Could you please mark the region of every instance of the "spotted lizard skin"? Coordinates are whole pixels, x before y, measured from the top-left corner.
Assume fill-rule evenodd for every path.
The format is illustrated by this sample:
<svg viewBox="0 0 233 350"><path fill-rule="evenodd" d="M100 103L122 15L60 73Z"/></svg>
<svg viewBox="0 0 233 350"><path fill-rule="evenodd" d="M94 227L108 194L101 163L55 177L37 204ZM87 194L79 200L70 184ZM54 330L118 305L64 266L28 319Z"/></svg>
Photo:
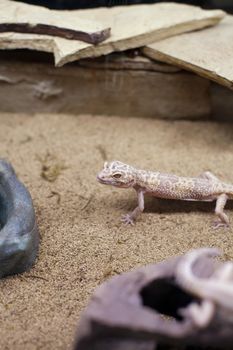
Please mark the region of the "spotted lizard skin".
<svg viewBox="0 0 233 350"><path fill-rule="evenodd" d="M144 209L144 194L147 193L156 197L170 199L196 201L211 201L216 200L216 209L215 211L218 218L214 225L215 229L222 226L228 226L229 222L227 215L223 211L227 199L233 199L233 185L222 182L210 172L206 172L197 177L183 177L164 173L142 170L136 168L118 161L113 161L109 163L105 162L104 167L97 176L97 179L100 183L114 186L122 188L133 188L136 190L138 197L138 205L133 212L128 214L123 217L123 221L128 224L133 224L137 217Z"/></svg>

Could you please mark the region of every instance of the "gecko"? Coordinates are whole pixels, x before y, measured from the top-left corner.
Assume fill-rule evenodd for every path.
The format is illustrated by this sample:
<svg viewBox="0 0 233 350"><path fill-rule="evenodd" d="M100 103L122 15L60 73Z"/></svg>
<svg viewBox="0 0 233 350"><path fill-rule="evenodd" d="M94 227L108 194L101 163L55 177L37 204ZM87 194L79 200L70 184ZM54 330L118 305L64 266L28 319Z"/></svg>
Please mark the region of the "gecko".
<svg viewBox="0 0 233 350"><path fill-rule="evenodd" d="M113 161L111 162L105 162L104 167L97 176L97 180L102 184L110 185L122 188L133 188L137 194L138 205L133 211L123 216L122 220L124 223L133 225L138 216L144 211L144 195L149 194L159 198L193 201L212 201L216 200L215 212L217 219L214 223L213 227L216 229L220 227L225 227L229 226L229 221L228 217L224 212L225 205L228 199L233 199L233 185L222 182L214 175L211 172L207 171L196 177L185 177L164 173L151 171L141 170L119 161Z"/></svg>
<svg viewBox="0 0 233 350"><path fill-rule="evenodd" d="M221 254L217 248L201 248L189 252L182 257L176 268L175 277L177 284L186 291L201 299L201 303L194 302L189 305L187 309L181 311L181 315L189 316L197 327L202 328L206 327L213 320L215 315L222 317L233 323L233 262L228 262L221 264L209 278L200 278L195 276L192 269L197 260L202 257L207 257L212 258Z"/></svg>

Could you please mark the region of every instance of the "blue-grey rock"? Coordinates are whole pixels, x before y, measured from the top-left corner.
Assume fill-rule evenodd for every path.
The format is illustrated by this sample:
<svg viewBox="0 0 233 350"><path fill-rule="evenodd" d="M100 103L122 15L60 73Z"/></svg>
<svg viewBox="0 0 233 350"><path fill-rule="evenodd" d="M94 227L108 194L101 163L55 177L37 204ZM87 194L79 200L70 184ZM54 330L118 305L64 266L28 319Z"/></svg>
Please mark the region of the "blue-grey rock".
<svg viewBox="0 0 233 350"><path fill-rule="evenodd" d="M29 269L33 264L37 256L39 244L39 235L32 200L30 194L24 185L18 180L13 168L8 162L0 159L0 278L9 275L21 273Z"/></svg>

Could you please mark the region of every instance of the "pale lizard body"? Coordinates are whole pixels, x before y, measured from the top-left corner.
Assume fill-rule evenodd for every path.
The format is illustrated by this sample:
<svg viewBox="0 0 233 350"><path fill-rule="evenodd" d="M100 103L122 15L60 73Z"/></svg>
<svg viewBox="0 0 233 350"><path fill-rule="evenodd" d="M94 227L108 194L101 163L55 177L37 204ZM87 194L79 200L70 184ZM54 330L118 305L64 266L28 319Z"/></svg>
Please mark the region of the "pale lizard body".
<svg viewBox="0 0 233 350"><path fill-rule="evenodd" d="M215 227L224 226L228 226L229 222L227 215L223 211L225 204L228 199L233 199L233 185L224 183L222 182L210 172L206 172L198 177L183 177L164 173L141 170L120 162L118 161L114 161L110 163L105 163L104 168L97 176L98 181L101 183L123 188L133 188L136 190L138 198L138 206L130 213L124 216L123 221L129 224L133 224L137 217L144 209L144 195L147 193L156 197L161 198L194 201L211 201L216 200L216 207L215 212L219 219Z"/></svg>
<svg viewBox="0 0 233 350"><path fill-rule="evenodd" d="M200 304L192 303L187 310L183 312L190 315L193 320L194 324L200 327L204 327L208 325L213 318L215 313L233 323L233 262L226 262L218 269L214 273L210 278L199 278L194 275L193 271L193 267L199 258L204 256L211 257L219 255L219 250L212 248L202 248L200 249L194 250L186 254L180 261L176 270L176 280L179 286L180 286L185 290L197 297L203 300Z"/></svg>

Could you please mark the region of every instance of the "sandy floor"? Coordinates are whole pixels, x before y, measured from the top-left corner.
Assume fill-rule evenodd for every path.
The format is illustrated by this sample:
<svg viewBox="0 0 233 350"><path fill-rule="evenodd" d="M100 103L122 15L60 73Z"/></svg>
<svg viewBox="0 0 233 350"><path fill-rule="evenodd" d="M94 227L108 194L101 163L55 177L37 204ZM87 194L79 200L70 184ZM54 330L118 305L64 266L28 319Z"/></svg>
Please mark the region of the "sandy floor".
<svg viewBox="0 0 233 350"><path fill-rule="evenodd" d="M183 122L168 122L148 120L82 116L52 115L0 115L0 143L1 157L6 157L12 162L20 178L27 186L31 192L35 205L41 236L40 254L35 267L23 275L2 280L0 290L0 329L1 349L27 350L42 349L67 349L71 348L80 313L86 305L93 290L108 277L148 263L160 261L174 255L183 253L192 247L209 246L218 246L224 250L225 258L233 259L233 206L229 205L227 211L232 222L232 229L213 231L212 226L214 204L156 200L155 198L147 198L145 212L134 227L126 227L120 223L120 216L135 207L136 197L134 191L115 189L96 183L95 175L102 167L105 156L108 160L117 159L148 169L193 176L197 175L206 170L210 170L225 181L233 181L233 125ZM42 164L49 161L51 165L61 169L61 173L54 182L47 181L42 175Z"/></svg>

